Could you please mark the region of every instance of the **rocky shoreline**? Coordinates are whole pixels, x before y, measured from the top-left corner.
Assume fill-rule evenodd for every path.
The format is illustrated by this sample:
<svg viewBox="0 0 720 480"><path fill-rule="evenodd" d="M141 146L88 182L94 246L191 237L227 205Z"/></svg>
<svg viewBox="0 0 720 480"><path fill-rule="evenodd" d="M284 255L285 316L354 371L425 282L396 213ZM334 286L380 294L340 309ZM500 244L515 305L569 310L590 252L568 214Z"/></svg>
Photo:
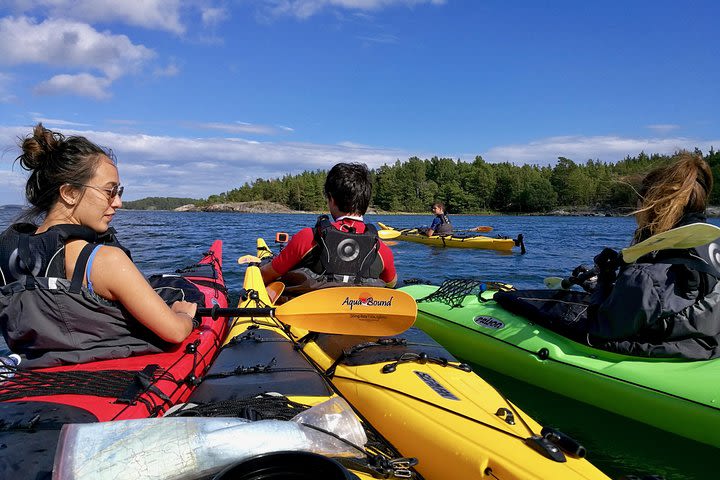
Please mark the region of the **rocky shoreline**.
<svg viewBox="0 0 720 480"><path fill-rule="evenodd" d="M173 210L180 212L196 212L200 211L207 212L250 213L272 213L295 214L318 214L327 212L301 211L293 210L284 205L278 203L265 201L253 201L249 202L233 202L216 204L204 206L197 206L193 204L184 205ZM563 207L544 213L530 213L524 214L520 213L514 215L543 216L579 216L608 217L627 216L632 214L633 208L611 209L593 209L569 207ZM370 214L393 215L427 215L427 212L388 212L371 208L366 213ZM710 206L707 210L708 217L720 217L720 206ZM489 212L481 215L508 215L500 212Z"/></svg>
<svg viewBox="0 0 720 480"><path fill-rule="evenodd" d="M184 205L174 209L174 211L183 212L195 212L199 211L208 212L225 212L248 213L310 213L293 210L284 205L278 203L263 201L253 201L251 202L234 202L214 204L200 207L193 204Z"/></svg>

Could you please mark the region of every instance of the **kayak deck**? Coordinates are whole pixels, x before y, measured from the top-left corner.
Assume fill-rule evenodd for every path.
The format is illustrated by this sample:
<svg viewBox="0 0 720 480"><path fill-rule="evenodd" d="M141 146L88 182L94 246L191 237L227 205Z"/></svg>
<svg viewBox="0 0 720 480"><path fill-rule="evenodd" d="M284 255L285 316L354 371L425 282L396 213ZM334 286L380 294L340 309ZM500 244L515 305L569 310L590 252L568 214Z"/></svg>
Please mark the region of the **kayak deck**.
<svg viewBox="0 0 720 480"><path fill-rule="evenodd" d="M510 252L515 247L520 247L522 253L525 253L524 238L521 233L516 239L504 237L491 237L480 235L469 235L465 236L461 235L435 235L429 236L419 233L417 229L401 229L399 230L378 221L378 224L382 229L392 231L398 231L401 233L396 239L433 246L459 248L468 248L492 250L504 252Z"/></svg>
<svg viewBox="0 0 720 480"><path fill-rule="evenodd" d="M573 341L507 311L493 301L479 301L477 295L467 295L459 308L453 308L441 302L419 302L417 325L460 358L554 392L710 445L720 447L720 360L696 362L671 359L632 357L596 349ZM437 290L437 286L413 285L400 288L418 300Z"/></svg>

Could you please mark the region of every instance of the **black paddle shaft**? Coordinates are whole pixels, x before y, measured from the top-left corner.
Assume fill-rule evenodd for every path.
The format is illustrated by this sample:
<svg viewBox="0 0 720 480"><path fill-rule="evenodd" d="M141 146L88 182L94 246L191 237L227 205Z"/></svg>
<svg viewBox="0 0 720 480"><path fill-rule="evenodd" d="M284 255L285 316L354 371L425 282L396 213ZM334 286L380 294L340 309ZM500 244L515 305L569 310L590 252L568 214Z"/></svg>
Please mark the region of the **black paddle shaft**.
<svg viewBox="0 0 720 480"><path fill-rule="evenodd" d="M198 308L196 314L196 318L206 317L210 317L215 320L220 317L249 317L253 316L264 317L273 316L275 312L275 308L271 307L245 308L221 308L216 305L210 308Z"/></svg>

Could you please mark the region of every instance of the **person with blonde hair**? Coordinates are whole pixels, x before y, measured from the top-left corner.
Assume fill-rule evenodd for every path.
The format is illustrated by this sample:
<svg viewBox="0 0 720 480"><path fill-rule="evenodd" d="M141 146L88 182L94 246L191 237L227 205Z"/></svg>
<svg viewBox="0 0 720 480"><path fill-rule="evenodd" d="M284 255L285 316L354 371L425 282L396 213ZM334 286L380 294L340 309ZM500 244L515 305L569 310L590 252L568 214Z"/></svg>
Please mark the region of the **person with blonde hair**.
<svg viewBox="0 0 720 480"><path fill-rule="evenodd" d="M121 198L123 191L113 153L80 136L65 136L37 124L29 136L20 141L22 152L17 158L22 168L30 172L26 187L26 198L31 207L25 216L29 220L39 219L41 223L14 223L0 235L0 329L10 349L23 357L23 366L32 368L127 357L131 355L162 352L167 346L182 342L194 328L197 304L179 300L168 306L145 279L133 262L128 251L120 245L110 224L122 203Z"/></svg>
<svg viewBox="0 0 720 480"><path fill-rule="evenodd" d="M588 344L624 354L654 357L674 357L698 360L720 357L720 270L719 245L714 242L697 248L660 250L646 255L631 264L621 263L617 252L607 248L594 258L597 283L592 291L588 315ZM706 221L705 212L713 185L712 170L700 155L682 151L677 154L671 163L658 167L645 176L639 193L641 197L635 215L638 226L633 237L633 245L652 236L680 226Z"/></svg>

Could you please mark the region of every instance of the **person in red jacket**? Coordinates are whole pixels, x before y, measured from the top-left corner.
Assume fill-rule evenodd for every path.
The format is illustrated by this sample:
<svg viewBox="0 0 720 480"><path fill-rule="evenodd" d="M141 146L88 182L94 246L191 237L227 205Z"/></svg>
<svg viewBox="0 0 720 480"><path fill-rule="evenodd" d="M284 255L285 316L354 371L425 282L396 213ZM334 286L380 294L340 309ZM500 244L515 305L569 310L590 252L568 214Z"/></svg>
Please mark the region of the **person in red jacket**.
<svg viewBox="0 0 720 480"><path fill-rule="evenodd" d="M369 205L372 189L370 174L366 166L359 163L338 163L330 170L325 181L324 190L331 218L325 215L320 217L314 228L304 228L294 235L284 249L270 262L261 267L263 279L266 284L279 278L287 285L286 292L297 295L306 291L333 286L346 286L361 285L394 287L397 279L392 252L379 238L374 225L365 223L363 217Z"/></svg>

